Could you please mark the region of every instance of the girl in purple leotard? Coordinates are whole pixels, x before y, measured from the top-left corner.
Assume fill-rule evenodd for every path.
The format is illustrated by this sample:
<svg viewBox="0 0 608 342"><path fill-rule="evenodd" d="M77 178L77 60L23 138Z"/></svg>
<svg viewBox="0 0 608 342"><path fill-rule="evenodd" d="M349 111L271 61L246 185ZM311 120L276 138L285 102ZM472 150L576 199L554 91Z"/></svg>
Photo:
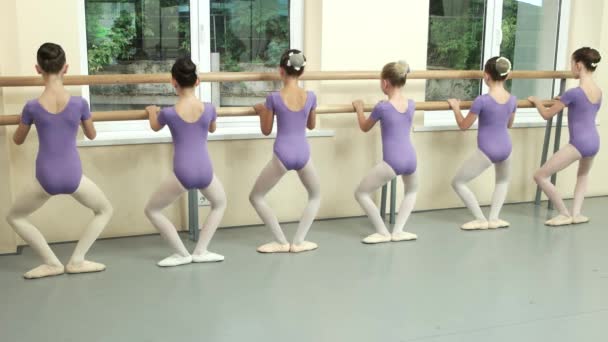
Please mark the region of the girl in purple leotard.
<svg viewBox="0 0 608 342"><path fill-rule="evenodd" d="M534 175L534 179L558 211L559 215L547 221L546 224L550 226L559 226L573 224L586 223L590 219L580 214L588 182L588 175L595 156L599 150L600 142L595 120L602 101L602 92L593 78L593 74L602 58L597 50L588 47L584 47L573 52L571 63L571 69L576 78L580 80L578 87L568 90L549 108L544 107L541 101L534 97L528 98L536 107L544 119L550 119L568 106L568 122L570 139L569 143L552 156ZM550 181L550 176L577 161L579 161L577 180L574 193L573 207L571 213L566 207L556 188Z"/></svg>
<svg viewBox="0 0 608 342"><path fill-rule="evenodd" d="M306 59L300 50L288 50L281 57L279 70L284 85L281 90L268 95L265 104L259 104L254 107L260 118L261 130L266 136L271 133L275 115L277 119L277 137L275 141L273 158L259 176L250 195L250 201L263 222L271 229L275 237L275 241L259 246L258 251L262 253L293 252L302 252L317 249L317 244L304 240L311 226L320 206L320 189L318 177L310 157L310 148L306 138L306 128L314 129L316 122L315 110L316 106L316 97L314 93L303 89L298 86L298 78L303 75ZM308 202L291 245L287 240L276 217L267 204L264 197L289 170L296 170L308 193Z"/></svg>
<svg viewBox="0 0 608 342"><path fill-rule="evenodd" d="M169 127L173 140L174 148L173 171L151 197L145 209L146 215L175 251L174 254L160 261L158 265L162 267L178 266L194 262L216 262L224 260L223 256L206 250L226 210L226 198L222 184L214 174L207 147L208 132L214 132L216 128L216 110L211 103L201 103L195 95L195 88L199 83L195 65L188 56L177 59L172 68L172 83L179 97L175 106L159 110L154 105L147 108L151 128L155 131L162 129L165 125ZM174 226L161 212L185 192L197 188L211 202L211 210L204 224L197 244L192 255L187 251Z"/></svg>
<svg viewBox="0 0 608 342"><path fill-rule="evenodd" d="M418 237L414 234L402 231L415 204L417 191L416 170L417 165L416 154L410 139L410 134L415 108L415 102L405 97L403 93L403 88L406 82L409 66L405 61L386 63L381 73L381 88L383 93L388 96L388 101L383 101L376 105L370 116L366 119L364 113L364 104L360 100L352 102L357 115L360 128L364 132L370 131L379 120L381 124L383 152L383 161L374 167L361 182L355 193L355 197L372 222L377 232L362 239L363 243L372 244L393 241L400 241L413 240ZM389 232L370 195L380 187L396 177L401 176L404 183L405 193L393 231Z"/></svg>
<svg viewBox="0 0 608 342"><path fill-rule="evenodd" d="M507 78L511 70L511 63L506 57L493 57L487 61L484 70L484 80L489 88L489 93L476 97L466 118L461 114L459 101L454 99L448 100L460 129L467 130L479 117L478 136L478 149L461 167L454 178L452 184L455 191L474 215L476 219L461 226L464 230L504 228L508 227L509 223L499 218L500 211L505 201L508 190L510 174L510 157L512 147L508 129L512 127L517 106L517 100L504 87L504 82ZM495 190L493 196L489 219L485 217L475 196L468 187L467 183L478 176L491 165L495 165Z"/></svg>
<svg viewBox="0 0 608 342"><path fill-rule="evenodd" d="M95 139L96 133L87 101L81 97L70 95L63 86L63 77L68 68L64 50L58 45L51 43L45 43L38 49L36 70L44 79L45 89L38 99L29 101L23 109L21 122L14 135L15 144L21 145L25 140L33 123L36 127L39 140L39 148L36 164L36 181L18 197L9 212L7 221L14 229L44 261L42 265L28 272L24 276L29 279L57 275L64 273L81 273L103 271L106 265L86 260L85 255L111 218L112 208L102 191L93 182L83 175L81 163L76 146L77 127L82 126L85 135L90 139ZM27 218L53 196L59 194L70 195L79 202L93 211L94 216L86 228L69 261L65 267L53 252L39 231Z"/></svg>

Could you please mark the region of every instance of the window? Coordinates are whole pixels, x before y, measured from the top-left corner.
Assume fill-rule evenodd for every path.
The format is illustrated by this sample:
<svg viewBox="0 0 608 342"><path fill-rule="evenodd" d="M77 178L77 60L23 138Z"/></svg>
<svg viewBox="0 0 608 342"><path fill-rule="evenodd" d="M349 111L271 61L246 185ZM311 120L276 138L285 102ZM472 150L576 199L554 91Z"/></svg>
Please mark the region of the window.
<svg viewBox="0 0 608 342"><path fill-rule="evenodd" d="M121 74L168 73L175 58L184 55L190 55L201 71L276 71L280 54L289 47L302 48L303 1L285 0L81 0L83 49L87 56L86 62L81 67L90 74ZM85 87L84 95L89 97L93 111L140 109L150 104L168 106L175 102L174 90L170 84L139 84L135 85L105 85ZM203 100L212 102L217 106L246 106L262 101L268 92L279 87L273 82L240 82L242 83L201 84L198 95ZM99 131L148 131L147 124L141 121L103 123L99 125ZM218 127L227 126L248 126L256 118L220 118Z"/></svg>
<svg viewBox="0 0 608 342"><path fill-rule="evenodd" d="M565 34L559 35L567 25L567 15L559 8L570 5L568 0L430 0L429 19L429 39L427 55L427 68L431 70L454 69L482 69L486 59L500 55L511 59L514 70L552 70L565 67L555 61L562 61L556 57L564 53L559 49L565 49ZM488 89L480 80L429 80L426 84L426 101L441 101L451 97L470 101ZM513 80L507 82L507 87L517 97L523 99L531 95L547 99L554 96L554 80ZM446 125L446 120L454 121L443 112L427 112L425 116L425 125ZM517 120L534 121L542 122L538 115L520 109Z"/></svg>
<svg viewBox="0 0 608 342"><path fill-rule="evenodd" d="M168 72L175 58L181 55L189 54L191 49L190 32L190 9L188 0L85 0L88 74L132 74ZM140 109L149 104L168 105L175 101L174 91L170 84L139 84L135 85L97 85L88 87L92 110L97 111Z"/></svg>
<svg viewBox="0 0 608 342"><path fill-rule="evenodd" d="M290 31L289 0L284 0L211 0L211 38L212 68L221 71L239 72L243 71L262 72L276 72L281 53L290 47ZM221 84L221 88L212 93L219 93L219 103L223 106L245 106L252 105L264 99L269 91L276 89L279 85L275 82L233 82Z"/></svg>
<svg viewBox="0 0 608 342"><path fill-rule="evenodd" d="M485 0L430 0L429 39L427 55L427 70L475 70L481 67L483 52ZM426 101L437 101L444 100L449 97L454 97L462 99L472 99L480 93L481 82L477 80L428 80L426 87Z"/></svg>

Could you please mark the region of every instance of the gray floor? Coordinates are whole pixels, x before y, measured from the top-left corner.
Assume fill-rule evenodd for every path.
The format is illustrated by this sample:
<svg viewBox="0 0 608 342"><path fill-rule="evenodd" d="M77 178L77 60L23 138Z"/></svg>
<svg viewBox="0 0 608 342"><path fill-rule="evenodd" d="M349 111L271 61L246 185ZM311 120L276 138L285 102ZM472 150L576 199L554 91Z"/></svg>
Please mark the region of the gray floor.
<svg viewBox="0 0 608 342"><path fill-rule="evenodd" d="M420 237L419 241L372 246L364 246L358 241L371 231L367 219L358 218L316 222L309 237L320 244L319 251L298 255L258 255L254 247L269 240L270 232L263 227L220 230L212 244L212 250L226 254L227 260L221 264L191 265L170 269L159 269L154 263L169 253L159 236L98 241L88 257L109 265L107 272L91 275L65 276L33 281L22 280L21 274L38 263L30 248L24 249L22 255L0 257L0 341L402 341L608 341L608 231L606 227L608 198L597 198L586 201L586 213L594 220L590 224L568 228L547 228L541 224L547 215L546 210L527 204L505 206L503 217L513 223L513 228L495 231L463 232L456 226L470 218L463 209L415 213L408 227ZM53 247L64 261L69 256L74 244L60 244ZM291 224L286 227L291 235L295 227Z"/></svg>

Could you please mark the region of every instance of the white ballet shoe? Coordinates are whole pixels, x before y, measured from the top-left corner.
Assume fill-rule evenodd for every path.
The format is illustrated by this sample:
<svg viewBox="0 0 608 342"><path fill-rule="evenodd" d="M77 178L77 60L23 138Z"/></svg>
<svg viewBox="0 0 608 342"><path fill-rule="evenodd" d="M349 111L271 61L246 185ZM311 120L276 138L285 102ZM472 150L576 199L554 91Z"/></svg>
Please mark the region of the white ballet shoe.
<svg viewBox="0 0 608 342"><path fill-rule="evenodd" d="M67 273L70 274L86 273L99 272L104 271L107 267L103 264L94 262L86 260L78 263L73 263L71 262L67 264L65 268Z"/></svg>
<svg viewBox="0 0 608 342"><path fill-rule="evenodd" d="M378 233L374 233L366 237L362 240L363 243L368 244L374 244L381 243L390 242L392 238L391 235L383 235Z"/></svg>
<svg viewBox="0 0 608 342"><path fill-rule="evenodd" d="M561 215L561 214L545 222L545 225L556 227L559 226L569 225L573 223L573 219L571 216Z"/></svg>
<svg viewBox="0 0 608 342"><path fill-rule="evenodd" d="M484 220L475 220L466 223L461 226L462 231L463 230L484 230L489 228L489 226L488 221Z"/></svg>
<svg viewBox="0 0 608 342"><path fill-rule="evenodd" d="M591 220L587 217L582 215L577 215L572 218L572 223L574 224L578 224L587 223Z"/></svg>
<svg viewBox="0 0 608 342"><path fill-rule="evenodd" d="M60 275L65 273L65 267L62 265L53 265L43 264L29 271L23 275L24 278L29 279L37 279L45 277L55 276Z"/></svg>
<svg viewBox="0 0 608 342"><path fill-rule="evenodd" d="M310 251L314 250L318 248L318 245L315 243L307 241L305 241L298 245L292 244L290 247L290 252L293 253L298 253L303 252Z"/></svg>
<svg viewBox="0 0 608 342"><path fill-rule="evenodd" d="M406 232L394 232L391 237L391 238L393 242L408 241L415 240L417 239L417 235L412 233Z"/></svg>
<svg viewBox="0 0 608 342"><path fill-rule="evenodd" d="M178 254L174 254L158 262L157 265L161 267L173 267L192 263L193 259L191 255L185 256L183 256Z"/></svg>
<svg viewBox="0 0 608 342"><path fill-rule="evenodd" d="M197 263L219 262L224 261L225 257L222 255L207 251L201 254L192 254L192 262Z"/></svg>
<svg viewBox="0 0 608 342"><path fill-rule="evenodd" d="M272 242L265 244L257 248L257 251L261 253L285 253L290 252L290 244L281 244L277 242Z"/></svg>
<svg viewBox="0 0 608 342"><path fill-rule="evenodd" d="M506 221L499 219L495 220L490 220L488 223L488 227L489 229L506 228L510 226L510 223Z"/></svg>

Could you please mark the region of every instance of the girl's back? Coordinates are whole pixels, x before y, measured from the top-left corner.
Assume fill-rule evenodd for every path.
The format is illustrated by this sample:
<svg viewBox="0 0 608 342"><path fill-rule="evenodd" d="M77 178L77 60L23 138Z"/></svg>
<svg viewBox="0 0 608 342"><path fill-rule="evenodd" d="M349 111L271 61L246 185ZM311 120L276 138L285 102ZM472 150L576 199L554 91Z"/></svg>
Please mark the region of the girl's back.
<svg viewBox="0 0 608 342"><path fill-rule="evenodd" d="M88 104L83 98L74 96L68 99L67 103L56 113L47 110L38 99L29 101L24 108L22 118L23 123L29 125L34 124L37 128L39 140L39 149L36 164L36 176L43 187L49 194L72 193L78 188L82 175L81 163L76 146L76 139L79 126L81 122L91 117ZM46 98L44 103L49 104L51 98ZM59 106L50 104L52 108L56 108ZM64 101L58 101L60 106Z"/></svg>
<svg viewBox="0 0 608 342"><path fill-rule="evenodd" d="M167 125L171 132L173 138L174 148L174 171L177 177L185 188L191 189L195 188L200 189L206 188L212 180L213 175L213 171L207 148L207 142L209 127L214 120L216 120L217 114L213 105L209 103L201 104L188 107L177 105L173 107L164 108L158 115L158 122L162 125ZM178 112L179 108L186 112Z"/></svg>

